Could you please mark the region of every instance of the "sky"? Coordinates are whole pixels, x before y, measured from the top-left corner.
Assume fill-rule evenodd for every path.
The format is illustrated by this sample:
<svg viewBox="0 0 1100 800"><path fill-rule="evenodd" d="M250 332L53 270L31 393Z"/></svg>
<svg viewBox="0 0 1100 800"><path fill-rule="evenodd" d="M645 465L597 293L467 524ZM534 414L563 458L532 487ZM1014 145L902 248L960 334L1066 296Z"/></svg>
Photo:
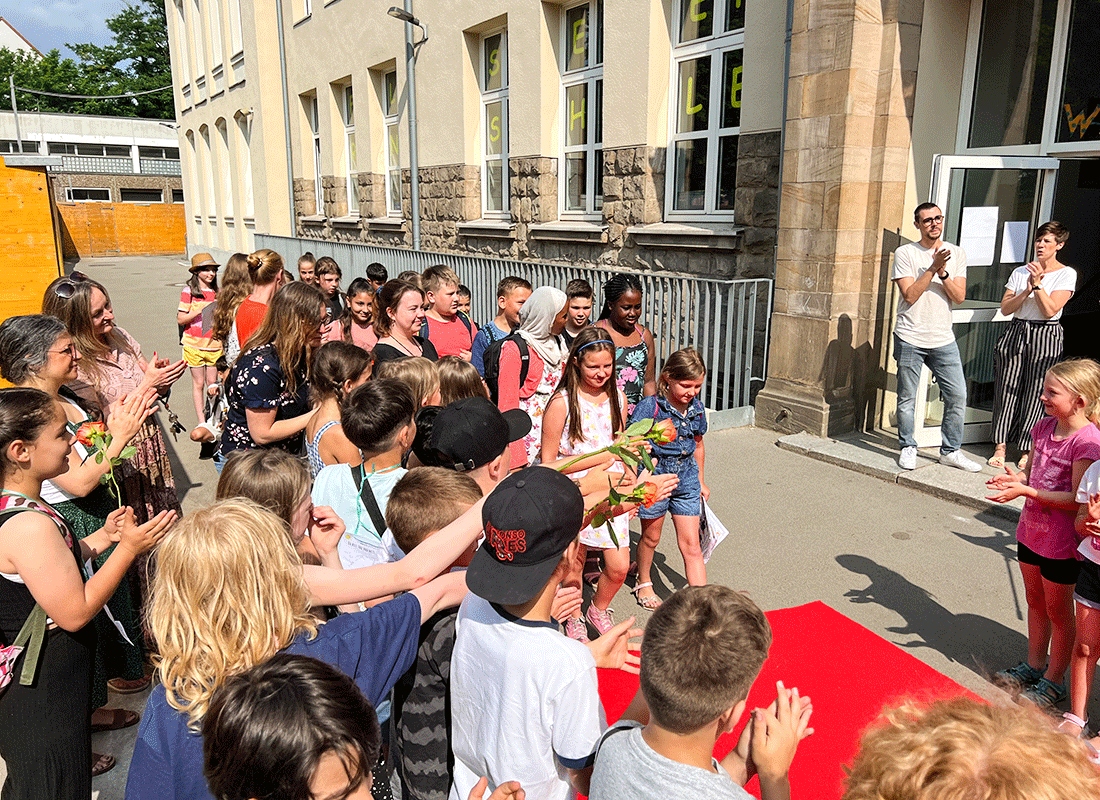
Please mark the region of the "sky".
<svg viewBox="0 0 1100 800"><path fill-rule="evenodd" d="M111 34L104 23L106 19L115 15L127 5L126 0L0 0L0 15L39 50L44 53L55 48L60 50L63 57L73 58L74 54L66 47L66 43L88 43L104 45L110 42Z"/></svg>

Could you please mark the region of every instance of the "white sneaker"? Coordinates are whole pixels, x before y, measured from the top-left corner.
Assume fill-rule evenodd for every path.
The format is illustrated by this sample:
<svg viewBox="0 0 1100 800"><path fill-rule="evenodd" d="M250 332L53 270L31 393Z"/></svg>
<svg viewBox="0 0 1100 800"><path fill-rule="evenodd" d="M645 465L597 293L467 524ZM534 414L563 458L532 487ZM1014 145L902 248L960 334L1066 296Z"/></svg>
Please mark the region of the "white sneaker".
<svg viewBox="0 0 1100 800"><path fill-rule="evenodd" d="M966 457L961 450L958 450L940 455L939 463L964 470L970 472L980 472L982 466Z"/></svg>
<svg viewBox="0 0 1100 800"><path fill-rule="evenodd" d="M898 464L900 468L907 470L913 470L916 468L917 452L917 447L909 446L903 448L898 459Z"/></svg>

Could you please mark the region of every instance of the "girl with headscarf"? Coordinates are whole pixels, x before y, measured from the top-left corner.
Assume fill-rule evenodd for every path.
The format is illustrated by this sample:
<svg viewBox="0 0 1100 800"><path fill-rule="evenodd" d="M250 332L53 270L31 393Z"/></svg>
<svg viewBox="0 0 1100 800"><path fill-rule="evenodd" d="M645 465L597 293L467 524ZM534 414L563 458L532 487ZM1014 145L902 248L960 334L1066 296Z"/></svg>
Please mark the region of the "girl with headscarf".
<svg viewBox="0 0 1100 800"><path fill-rule="evenodd" d="M567 295L557 288L544 286L536 289L525 302L520 312L520 323L516 332L526 344L529 352L529 361L526 375L521 382L521 359L519 347L514 341L505 341L501 348L498 381L498 406L502 412L517 408L526 411L532 420L532 429L524 439L511 443L511 466L515 468L535 463L538 459L541 442L541 425L543 413L561 378L566 352L562 349L558 337L565 328L568 306Z"/></svg>

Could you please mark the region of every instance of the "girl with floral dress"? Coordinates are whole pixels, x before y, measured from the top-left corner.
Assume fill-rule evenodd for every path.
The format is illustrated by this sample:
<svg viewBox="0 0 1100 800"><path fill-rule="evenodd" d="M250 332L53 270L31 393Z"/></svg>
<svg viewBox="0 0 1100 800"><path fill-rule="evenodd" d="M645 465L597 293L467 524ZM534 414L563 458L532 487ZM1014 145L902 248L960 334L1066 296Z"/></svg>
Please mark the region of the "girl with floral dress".
<svg viewBox="0 0 1100 800"><path fill-rule="evenodd" d="M655 346L652 332L638 323L642 312L642 286L637 277L624 273L616 273L604 285L604 305L596 326L607 332L616 347L615 358L618 385L627 397L627 413L631 414L641 398L656 395L655 372Z"/></svg>
<svg viewBox="0 0 1100 800"><path fill-rule="evenodd" d="M514 341L507 341L501 346L498 379L498 407L502 412L517 408L524 410L532 419L532 431L521 441L513 442L510 446L511 468L517 468L538 462L542 442L541 431L543 413L551 396L557 389L561 378L565 354L562 350L558 337L565 327L569 305L565 293L554 287L544 286L536 289L525 302L520 312L520 323L516 333L524 340L529 352L528 367L524 378L520 348Z"/></svg>
<svg viewBox="0 0 1100 800"><path fill-rule="evenodd" d="M262 447L277 447L297 455L303 452L303 431L314 414L309 401L309 369L312 350L320 346L322 325L326 314L324 297L316 286L294 281L278 290L260 326L246 343L227 380L227 413L222 439L222 454L227 457L232 451Z"/></svg>
<svg viewBox="0 0 1100 800"><path fill-rule="evenodd" d="M591 326L583 330L576 337L567 359L561 381L545 410L541 432L543 461L551 461L563 456L581 455L612 444L625 427L626 413L626 398L616 385L615 346L605 331ZM609 604L627 577L630 559L630 542L627 516L620 516L596 528L589 526L580 532L580 552L562 585L580 587L581 571L588 548L604 551L604 564L586 618L601 635L614 626ZM588 641L584 618L571 617L565 620L565 634L580 641Z"/></svg>

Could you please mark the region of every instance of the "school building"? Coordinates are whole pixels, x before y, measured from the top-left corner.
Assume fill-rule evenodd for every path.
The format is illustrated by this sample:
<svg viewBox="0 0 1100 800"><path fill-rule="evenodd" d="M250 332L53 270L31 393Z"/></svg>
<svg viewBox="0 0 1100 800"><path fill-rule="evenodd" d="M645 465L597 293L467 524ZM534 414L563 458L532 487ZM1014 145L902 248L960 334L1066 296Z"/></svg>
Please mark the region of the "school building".
<svg viewBox="0 0 1100 800"><path fill-rule="evenodd" d="M279 240L291 261L302 250L394 248L535 265L575 265L713 282L758 279L772 282L766 370L750 375L757 425L825 434L893 427L891 332L895 299L889 276L893 248L915 238L911 209L932 196L948 214L947 236L971 252L967 302L955 313L970 389L967 438L987 438L992 397L992 345L1002 323L995 312L1008 271L1027 258L1036 224L1057 217L1073 231L1064 258L1082 274L1079 290L1066 313L1071 347L1093 347L1078 332L1096 324L1100 182L1100 68L1087 47L1100 31L1100 7L1092 0L736 0L406 0L402 9L347 0L170 0L169 23L189 250L224 254ZM920 436L938 437L936 387L929 384ZM721 326L734 313L720 304L703 328ZM650 318L684 313L653 298Z"/></svg>

